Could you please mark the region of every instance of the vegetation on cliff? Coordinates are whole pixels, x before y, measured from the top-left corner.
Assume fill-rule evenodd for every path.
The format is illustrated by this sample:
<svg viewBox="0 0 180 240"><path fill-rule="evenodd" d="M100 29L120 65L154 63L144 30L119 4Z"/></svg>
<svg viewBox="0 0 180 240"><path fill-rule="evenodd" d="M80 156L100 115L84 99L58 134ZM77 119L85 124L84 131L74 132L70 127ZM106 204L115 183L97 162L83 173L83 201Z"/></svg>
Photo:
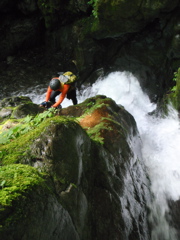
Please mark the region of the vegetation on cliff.
<svg viewBox="0 0 180 240"><path fill-rule="evenodd" d="M25 214L23 207L28 205L28 202L31 194L39 188L45 188L45 174L38 172L38 170L30 166L22 164L8 164L10 165L0 167L0 231L1 231L9 227L13 223L14 223L21 218L25 218L24 214Z"/></svg>

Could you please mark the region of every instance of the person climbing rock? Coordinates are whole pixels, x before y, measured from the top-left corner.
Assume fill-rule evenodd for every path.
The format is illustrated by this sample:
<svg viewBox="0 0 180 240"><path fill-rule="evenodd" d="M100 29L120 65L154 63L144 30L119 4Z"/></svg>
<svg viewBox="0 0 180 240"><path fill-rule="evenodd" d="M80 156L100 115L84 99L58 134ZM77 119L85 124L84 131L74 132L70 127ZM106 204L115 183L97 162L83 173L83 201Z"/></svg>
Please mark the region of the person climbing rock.
<svg viewBox="0 0 180 240"><path fill-rule="evenodd" d="M77 104L77 100L76 93L75 83L77 79L76 75L69 71L62 74L58 77L56 77L52 78L50 82L47 90L46 95L45 101L40 104L40 106L47 108L47 109L51 107L57 108L61 109L62 108L61 104L63 101L65 97L72 100L74 106L75 105ZM60 93L60 96L57 102L56 101L56 95L57 97Z"/></svg>

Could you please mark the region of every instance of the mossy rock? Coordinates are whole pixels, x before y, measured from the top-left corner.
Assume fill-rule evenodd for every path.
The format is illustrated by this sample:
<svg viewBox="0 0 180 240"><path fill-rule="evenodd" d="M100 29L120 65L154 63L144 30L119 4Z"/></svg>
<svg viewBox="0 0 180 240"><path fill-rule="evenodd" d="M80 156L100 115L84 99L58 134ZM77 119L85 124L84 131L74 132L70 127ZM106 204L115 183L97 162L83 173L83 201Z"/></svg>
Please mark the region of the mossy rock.
<svg viewBox="0 0 180 240"><path fill-rule="evenodd" d="M9 107L16 107L22 104L29 103L31 102L32 103L31 99L29 97L23 96L16 96L12 97L4 98L4 99L0 101L0 108Z"/></svg>
<svg viewBox="0 0 180 240"><path fill-rule="evenodd" d="M16 119L17 123L22 126L21 130L27 130L26 133L20 131L15 138L0 146L0 151L1 165L7 165L1 168L0 180L1 192L4 197L4 191L7 187L12 191L13 195L2 199L0 211L2 210L2 215L0 215L1 226L0 239L6 240L13 239L25 239L23 240L35 239L38 235L44 240L52 239L56 240L63 239L72 239L74 240L85 239L94 234L91 230L91 226L88 222L94 222L98 233L99 231L98 239L105 239L107 226L109 226L109 237L113 239L117 236L126 237L120 236L124 222L121 216L116 212L122 212L122 207L120 201L117 201L117 193L120 197L124 192L124 183L123 179L126 174L125 165L129 165L132 153L127 141L127 137L137 133L135 120L123 107L119 106L111 99L103 95L100 95L86 100L82 103L68 108L60 110L57 114L44 119L44 114L49 113L47 111L34 117L30 116L26 117L26 121L21 119ZM115 217L115 221L110 221L107 217L111 212L111 220ZM134 171L134 164L130 164ZM39 171L34 170L35 166ZM105 204L102 205L102 198ZM111 205L110 210L107 207ZM56 232L56 236L52 235ZM60 116L63 114L67 116Z"/></svg>
<svg viewBox="0 0 180 240"><path fill-rule="evenodd" d="M2 143L0 146L0 155L1 165L5 165L15 163L19 163L24 159L25 153L30 147L31 145L39 136L49 124L52 119L47 119L43 121L42 122L42 123L37 126L31 127L30 125L32 124L21 123L17 123L17 127L15 124L16 129L10 128L9 131L13 134L12 138L10 134L7 130L7 134L3 131L0 137L3 138L7 138Z"/></svg>
<svg viewBox="0 0 180 240"><path fill-rule="evenodd" d="M51 239L70 239L79 240L78 236L68 212L64 209L57 199L51 179L45 174L39 173L37 169L27 165L16 164L5 166L0 168L0 183L1 187L0 192L0 239L6 240L15 239L22 239L26 240L31 239L37 239L37 235L42 237L40 238L46 240ZM54 232L56 233L54 237Z"/></svg>
<svg viewBox="0 0 180 240"><path fill-rule="evenodd" d="M20 96L22 97L14 96L16 97L12 97L6 98L1 101L0 102L0 118L1 122L4 118L17 118L15 119L23 118L28 115L35 115L41 112L43 112L43 109L36 104L33 103L30 98L25 96Z"/></svg>
<svg viewBox="0 0 180 240"><path fill-rule="evenodd" d="M38 114L39 113L43 112L43 109L36 104L32 103L26 103L21 105L18 106L18 108L17 106L13 112L12 117L17 119L26 117L28 115L34 115L34 116Z"/></svg>
<svg viewBox="0 0 180 240"><path fill-rule="evenodd" d="M23 205L27 205L26 201L30 201L30 196L33 192L36 189L45 187L45 180L44 178L45 174L39 173L37 169L27 165L16 164L0 167L0 232L7 228L11 225L14 224L22 218L24 212Z"/></svg>

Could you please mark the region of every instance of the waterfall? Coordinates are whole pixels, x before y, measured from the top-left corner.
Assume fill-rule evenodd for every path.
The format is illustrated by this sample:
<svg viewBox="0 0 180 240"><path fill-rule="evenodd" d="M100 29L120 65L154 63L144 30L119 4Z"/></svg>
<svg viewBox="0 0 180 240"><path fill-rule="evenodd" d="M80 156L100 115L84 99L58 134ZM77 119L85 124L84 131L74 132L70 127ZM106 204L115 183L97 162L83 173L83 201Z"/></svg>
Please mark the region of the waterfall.
<svg viewBox="0 0 180 240"><path fill-rule="evenodd" d="M151 240L177 240L175 229L170 225L167 219L168 211L169 213L168 201L171 200L177 201L180 197L180 126L177 112L169 105L169 115L166 117L157 117L150 113L156 109L156 104L152 103L147 95L142 90L138 81L131 73L125 72L113 72L104 78L100 78L91 86L85 88L78 93L78 102L80 103L90 97L97 95L104 95L113 99L116 103L122 105L131 114L132 114L136 122L142 143L141 152L142 159L147 169L151 184L151 192L153 196L153 200L150 206L149 222L151 223L152 227ZM39 96L35 95L33 91L34 96L30 93L26 94L36 103L39 103L44 100L44 93ZM69 105L72 105L72 101L66 100L62 103L63 108Z"/></svg>
<svg viewBox="0 0 180 240"><path fill-rule="evenodd" d="M151 103L147 95L143 92L137 79L132 74L125 72L113 72L104 79L100 79L91 87L83 92L82 101L85 97L101 94L111 98L118 104L122 105L128 112L132 114L135 119L140 135L142 143L142 148L141 150L142 158L147 168L151 183L151 191L154 197L150 207L151 209L149 220L152 226L151 240L176 240L176 233L174 228L169 225L165 216L169 213L168 204L168 200L172 200L177 201L180 197L180 139L180 126L177 112L169 105L169 114L166 118L156 117L149 113L156 109L156 104Z"/></svg>

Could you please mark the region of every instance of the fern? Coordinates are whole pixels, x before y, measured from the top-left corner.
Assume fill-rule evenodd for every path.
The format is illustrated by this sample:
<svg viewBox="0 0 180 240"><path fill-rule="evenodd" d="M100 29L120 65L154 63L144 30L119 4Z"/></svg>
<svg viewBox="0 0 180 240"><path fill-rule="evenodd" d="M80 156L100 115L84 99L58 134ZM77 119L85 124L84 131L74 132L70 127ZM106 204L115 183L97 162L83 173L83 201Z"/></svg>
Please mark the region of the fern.
<svg viewBox="0 0 180 240"><path fill-rule="evenodd" d="M0 135L0 144L6 144L10 142L11 140L15 139L24 134L28 132L38 126L41 122L47 118L52 117L54 116L57 111L56 109L52 108L47 111L43 111L45 112L39 114L34 117L29 115L22 120L22 124L20 124L16 126L11 128L7 131L2 132Z"/></svg>

